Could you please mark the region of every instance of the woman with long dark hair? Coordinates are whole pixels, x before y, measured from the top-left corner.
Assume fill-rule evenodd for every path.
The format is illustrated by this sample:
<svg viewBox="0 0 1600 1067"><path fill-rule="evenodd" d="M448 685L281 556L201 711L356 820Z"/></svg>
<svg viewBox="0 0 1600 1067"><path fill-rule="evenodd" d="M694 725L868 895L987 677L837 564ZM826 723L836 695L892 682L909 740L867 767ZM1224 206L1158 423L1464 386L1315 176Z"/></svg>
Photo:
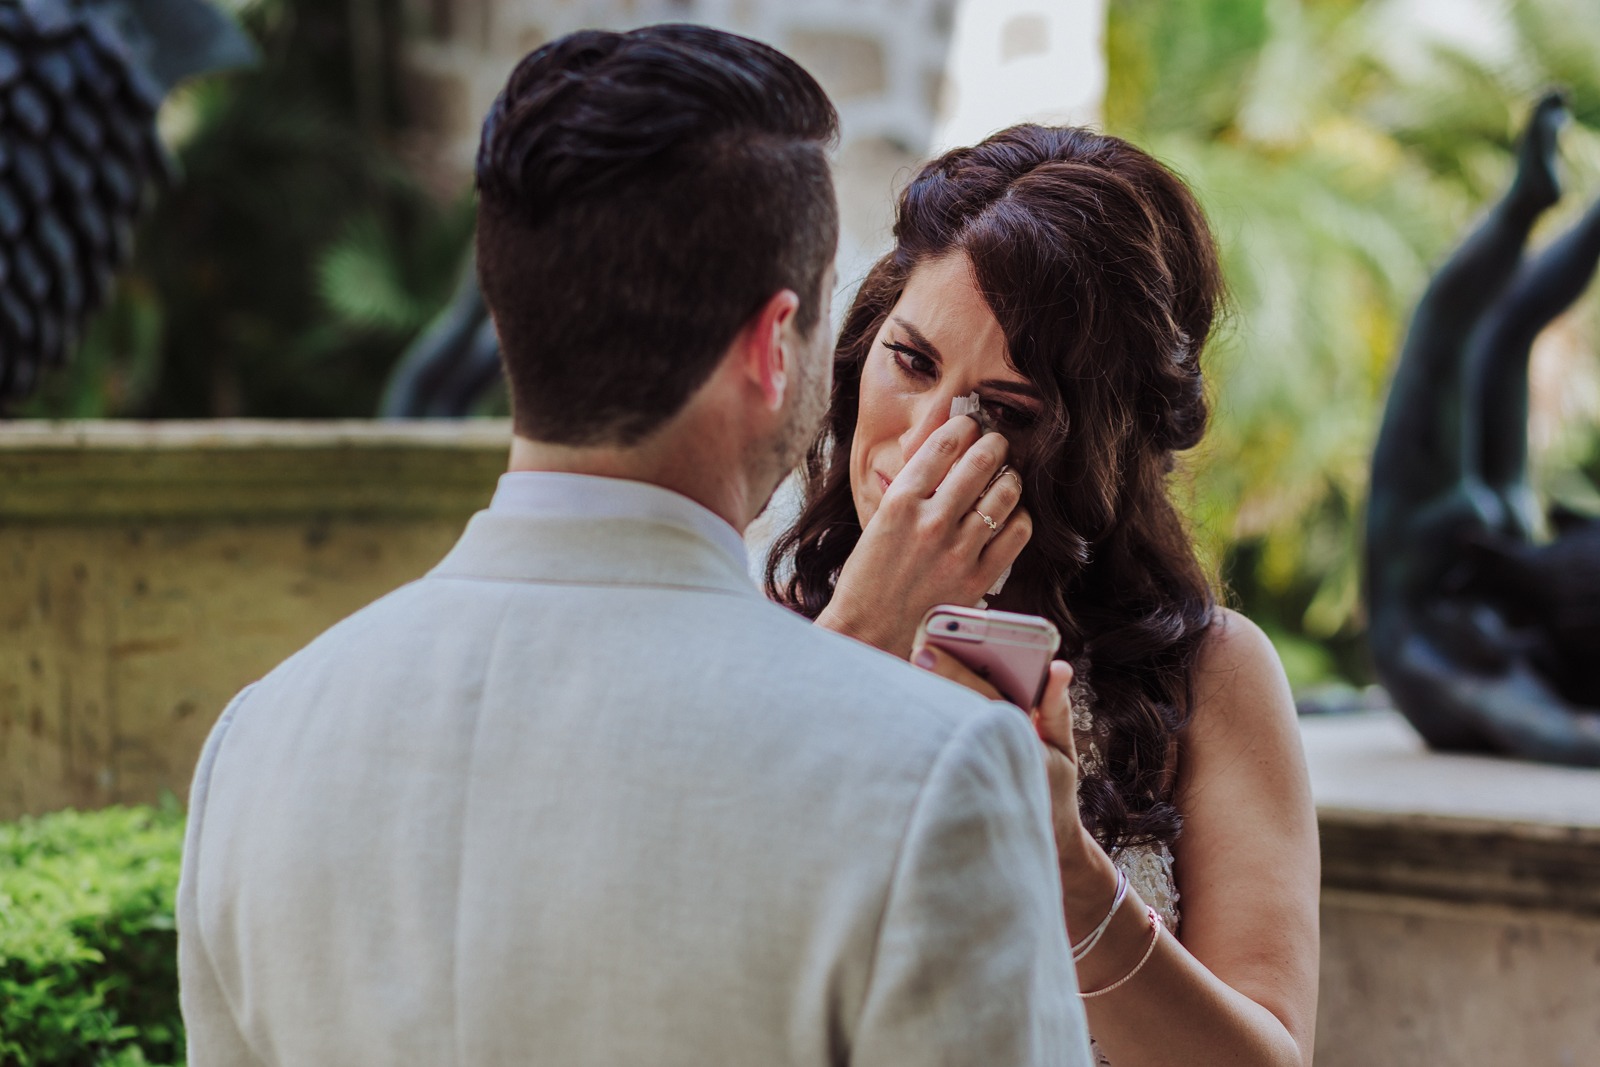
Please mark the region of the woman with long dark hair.
<svg viewBox="0 0 1600 1067"><path fill-rule="evenodd" d="M1063 659L1034 715L1048 761L1061 863L1064 915L1100 1056L1119 1065L1310 1064L1316 999L1318 858L1314 815L1288 687L1270 642L1248 621L1221 606L1169 493L1177 455L1200 442L1209 416L1200 360L1221 304L1223 286L1213 238L1193 196L1171 172L1128 142L1080 129L1023 125L927 163L899 198L893 250L870 270L846 318L837 347L831 416L806 458L804 510L776 543L767 571L769 594L811 619L997 697L989 684L935 648L912 648L917 622L934 603L959 602L1043 615L1061 630ZM951 418L952 402L976 392L976 416Z"/></svg>

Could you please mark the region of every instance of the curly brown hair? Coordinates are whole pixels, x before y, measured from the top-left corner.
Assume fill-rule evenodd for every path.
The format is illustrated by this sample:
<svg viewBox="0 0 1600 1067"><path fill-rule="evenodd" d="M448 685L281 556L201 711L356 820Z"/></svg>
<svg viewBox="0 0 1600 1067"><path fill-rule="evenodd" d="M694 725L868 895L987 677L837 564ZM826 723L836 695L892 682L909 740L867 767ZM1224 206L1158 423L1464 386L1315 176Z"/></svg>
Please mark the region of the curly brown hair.
<svg viewBox="0 0 1600 1067"><path fill-rule="evenodd" d="M1168 490L1177 452L1198 444L1209 417L1199 359L1221 305L1223 284L1214 240L1194 196L1172 172L1129 142L1078 128L1019 125L927 163L898 199L894 249L873 266L855 297L837 344L831 415L804 462L805 504L796 524L777 539L766 572L768 593L813 620L823 611L862 532L850 493L849 457L858 414L860 373L875 337L919 263L962 252L1005 336L1010 364L1039 388L1047 413L1020 465L1035 530L1006 588L1061 629L1063 653L1092 678L1098 760L1084 768L1079 803L1085 825L1107 849L1176 838L1182 822L1173 802L1179 736L1192 710L1197 652L1215 614L1216 596Z"/></svg>

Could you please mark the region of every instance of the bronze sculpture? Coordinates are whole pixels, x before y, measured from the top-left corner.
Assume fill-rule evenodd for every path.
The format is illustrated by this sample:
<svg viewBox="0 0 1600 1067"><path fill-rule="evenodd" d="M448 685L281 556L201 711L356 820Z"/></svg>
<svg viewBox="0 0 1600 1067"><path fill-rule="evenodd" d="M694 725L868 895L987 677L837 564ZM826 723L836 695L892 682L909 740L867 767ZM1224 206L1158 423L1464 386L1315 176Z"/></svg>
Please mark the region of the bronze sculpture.
<svg viewBox="0 0 1600 1067"><path fill-rule="evenodd" d="M131 254L133 226L151 188L173 179L173 166L155 131L156 111L171 88L193 74L253 63L256 48L232 17L200 0L0 0L0 411L33 393L43 372L68 358L88 317L108 298L115 272Z"/></svg>
<svg viewBox="0 0 1600 1067"><path fill-rule="evenodd" d="M1600 520L1559 512L1551 515L1554 541L1536 540L1545 523L1527 476L1528 358L1536 334L1580 296L1600 263L1600 202L1590 208L1575 227L1531 258L1524 253L1532 225L1561 195L1555 168L1558 130L1568 116L1563 97L1553 92L1538 102L1519 146L1516 177L1509 191L1433 279L1415 312L1393 383L1373 461L1365 554L1369 641L1378 675L1397 705L1433 749L1510 755L1569 764L1600 765L1600 572Z"/></svg>
<svg viewBox="0 0 1600 1067"><path fill-rule="evenodd" d="M502 378L498 339L479 290L474 257L469 254L453 300L403 354L386 382L377 414L381 418L462 417L469 415L481 399Z"/></svg>

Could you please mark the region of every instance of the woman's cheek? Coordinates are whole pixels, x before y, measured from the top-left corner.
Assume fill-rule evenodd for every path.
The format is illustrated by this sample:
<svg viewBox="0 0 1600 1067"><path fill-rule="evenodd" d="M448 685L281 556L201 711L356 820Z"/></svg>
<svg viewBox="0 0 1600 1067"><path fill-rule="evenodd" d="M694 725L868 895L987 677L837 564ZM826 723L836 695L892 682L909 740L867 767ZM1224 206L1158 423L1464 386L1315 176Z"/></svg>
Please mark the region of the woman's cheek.
<svg viewBox="0 0 1600 1067"><path fill-rule="evenodd" d="M862 431L862 421L859 417L856 429L851 445L851 452L848 470L852 500L857 513L858 522L864 526L868 520L870 513L868 504L865 498L870 475L867 464L869 451L865 446Z"/></svg>

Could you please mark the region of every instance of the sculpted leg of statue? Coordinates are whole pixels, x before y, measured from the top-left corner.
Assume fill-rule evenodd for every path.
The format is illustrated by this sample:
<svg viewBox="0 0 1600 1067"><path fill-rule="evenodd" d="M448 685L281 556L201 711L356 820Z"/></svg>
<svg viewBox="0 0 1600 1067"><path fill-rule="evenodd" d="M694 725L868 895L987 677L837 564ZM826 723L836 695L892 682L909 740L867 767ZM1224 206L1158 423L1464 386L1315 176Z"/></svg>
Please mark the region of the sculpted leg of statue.
<svg viewBox="0 0 1600 1067"><path fill-rule="evenodd" d="M1467 454L1476 456L1484 484L1500 498L1507 523L1482 543L1472 564L1471 590L1497 606L1508 623L1523 630L1530 663L1564 700L1578 707L1600 708L1600 676L1591 668L1596 648L1600 650L1600 520L1573 518L1556 523L1555 541L1536 545L1532 539L1545 523L1527 473L1528 354L1539 331L1576 301L1591 282L1600 263L1600 202L1596 202L1576 225L1521 268L1476 335L1469 351L1469 377L1477 419L1467 421Z"/></svg>
<svg viewBox="0 0 1600 1067"><path fill-rule="evenodd" d="M1532 291L1557 273L1570 286L1573 261L1581 266L1587 254L1588 221L1570 241L1518 274L1532 223L1561 195L1555 173L1556 135L1567 114L1561 96L1552 93L1538 102L1520 147L1517 176L1510 190L1434 279L1417 308L1394 381L1375 455L1368 512L1366 562L1371 645L1377 672L1400 708L1433 748L1504 753L1560 762L1600 764L1600 714L1570 705L1537 667L1538 635L1509 621L1501 605L1474 586L1474 568L1484 540L1510 523L1501 497L1484 482L1481 457L1489 439L1502 462L1493 469L1514 476L1527 460L1504 447L1507 436L1526 433L1526 398L1496 398L1491 429L1467 429L1466 420L1478 423L1486 376L1526 376L1526 352L1486 352L1493 334L1517 347L1520 335L1546 315L1547 294ZM1470 373L1468 350L1482 352Z"/></svg>
<svg viewBox="0 0 1600 1067"><path fill-rule="evenodd" d="M1514 277L1534 221L1561 195L1555 171L1556 134L1568 115L1561 96L1552 93L1538 102L1520 147L1517 176L1510 190L1433 279L1417 306L1396 372L1375 453L1368 509L1368 582L1372 605L1434 588L1443 577L1436 545L1416 545L1423 516L1440 536L1451 537L1460 525L1497 527L1497 502L1481 483L1463 445L1466 347L1482 316Z"/></svg>
<svg viewBox="0 0 1600 1067"><path fill-rule="evenodd" d="M1533 342L1543 328L1574 303L1591 282L1600 261L1600 204L1598 200L1575 227L1523 264L1472 338L1467 359L1471 407L1478 417L1465 420L1465 453L1475 458L1479 474L1486 486L1499 497L1506 522L1499 532L1520 540L1529 540L1545 525L1528 477L1527 419L1528 415L1528 362Z"/></svg>
<svg viewBox="0 0 1600 1067"><path fill-rule="evenodd" d="M465 415L499 374L498 345L478 283L474 258L468 256L457 291L450 304L401 357L385 386L378 413L383 418Z"/></svg>
<svg viewBox="0 0 1600 1067"><path fill-rule="evenodd" d="M424 414L435 417L463 417L471 414L474 408L500 378L502 373L498 340L493 323L486 316L469 342L444 369L445 373L436 386Z"/></svg>

